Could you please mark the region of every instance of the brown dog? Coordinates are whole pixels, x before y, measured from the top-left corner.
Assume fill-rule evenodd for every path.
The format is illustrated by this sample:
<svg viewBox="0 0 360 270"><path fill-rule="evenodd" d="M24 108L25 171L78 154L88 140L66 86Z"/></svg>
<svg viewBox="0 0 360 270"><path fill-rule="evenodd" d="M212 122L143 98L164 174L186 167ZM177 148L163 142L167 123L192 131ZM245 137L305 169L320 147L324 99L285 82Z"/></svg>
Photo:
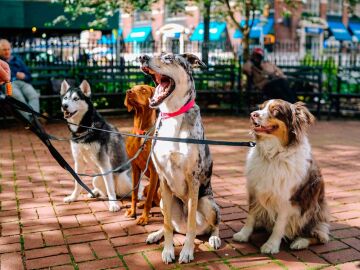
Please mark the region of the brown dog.
<svg viewBox="0 0 360 270"><path fill-rule="evenodd" d="M156 110L149 108L149 100L153 95L155 88L147 85L137 85L127 91L125 101L124 103L129 112L133 110L135 111L133 133L144 135L150 128L154 126L156 119ZM148 169L145 174L150 180L149 186L145 189L146 195L146 200L144 206L144 210L141 216L137 221L137 224L141 225L145 225L148 223L149 215L153 202L158 205L160 200L157 192L159 184L158 176L151 160L149 162ZM132 179L133 187L131 208L127 210L126 215L132 217L136 217L136 206L138 198L138 183L141 172L145 169L147 160L149 156L151 147L151 140L148 140L143 150L140 154L132 163L132 168L133 174ZM142 138L132 137L128 137L126 144L126 148L129 158L132 158L136 153L144 141Z"/></svg>

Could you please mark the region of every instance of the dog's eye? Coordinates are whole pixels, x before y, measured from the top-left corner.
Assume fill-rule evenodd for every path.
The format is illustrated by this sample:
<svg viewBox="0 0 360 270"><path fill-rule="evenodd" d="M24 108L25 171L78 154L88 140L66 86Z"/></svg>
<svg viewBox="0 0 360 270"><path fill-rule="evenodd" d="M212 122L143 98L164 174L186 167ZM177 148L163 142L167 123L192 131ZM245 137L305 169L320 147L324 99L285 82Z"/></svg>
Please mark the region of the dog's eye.
<svg viewBox="0 0 360 270"><path fill-rule="evenodd" d="M64 100L67 100L69 98L65 97L64 96Z"/></svg>
<svg viewBox="0 0 360 270"><path fill-rule="evenodd" d="M77 97L76 97L72 100L77 101L80 99Z"/></svg>

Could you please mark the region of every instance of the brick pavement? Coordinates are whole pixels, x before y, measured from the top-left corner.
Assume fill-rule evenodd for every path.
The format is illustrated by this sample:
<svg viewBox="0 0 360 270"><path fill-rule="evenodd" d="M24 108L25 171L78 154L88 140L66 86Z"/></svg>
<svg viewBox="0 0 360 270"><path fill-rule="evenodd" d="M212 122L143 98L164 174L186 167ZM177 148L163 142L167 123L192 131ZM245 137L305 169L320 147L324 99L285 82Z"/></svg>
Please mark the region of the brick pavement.
<svg viewBox="0 0 360 270"><path fill-rule="evenodd" d="M0 129L0 197L1 205L0 216L1 226L0 253L1 269L87 269L217 269L359 269L360 257L360 122L349 121L318 122L311 130L311 139L315 155L321 166L326 182L326 192L332 215L331 228L331 242L325 245L314 246L307 250L292 252L287 243L283 243L280 254L272 256L260 255L259 246L265 242L267 235L262 232L256 233L248 244L233 243L231 239L232 235L242 227L247 211L245 180L243 172L246 148L211 146L214 163L213 188L222 213L221 234L223 244L220 250L214 251L206 244L206 237L199 237L196 242L195 262L188 265L164 265L161 261L161 245L146 245L144 241L148 233L161 227L162 218L158 207L152 210L153 217L148 225L143 227L135 225L134 220L124 217L124 208L118 213L108 212L106 203L88 199L84 194L77 203L63 204L63 197L72 191L73 181L69 174L60 168L37 138L29 132L19 128ZM245 118L225 117L205 117L205 126L208 138L214 139L239 140L248 140L248 122ZM110 121L124 131L131 130L131 119L112 119ZM67 128L60 125L51 124L46 127L51 133L64 136L68 135ZM57 141L56 146L68 161L71 161L70 149L67 143ZM176 235L177 256L185 237ZM123 206L128 207L130 202L124 201ZM90 179L84 179L90 185Z"/></svg>

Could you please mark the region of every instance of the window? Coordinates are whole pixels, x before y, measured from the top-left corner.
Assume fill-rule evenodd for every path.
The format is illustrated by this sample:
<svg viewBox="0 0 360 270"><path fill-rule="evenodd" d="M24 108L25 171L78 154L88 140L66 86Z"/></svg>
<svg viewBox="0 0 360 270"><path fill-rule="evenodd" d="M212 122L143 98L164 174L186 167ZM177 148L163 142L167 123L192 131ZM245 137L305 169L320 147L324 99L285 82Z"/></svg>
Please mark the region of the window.
<svg viewBox="0 0 360 270"><path fill-rule="evenodd" d="M320 1L318 0L305 0L304 3L304 12L306 12L310 14L312 16L319 16L320 14Z"/></svg>
<svg viewBox="0 0 360 270"><path fill-rule="evenodd" d="M328 0L328 8L327 8L329 16L330 15L342 15L342 0Z"/></svg>
<svg viewBox="0 0 360 270"><path fill-rule="evenodd" d="M134 14L134 22L137 23L147 22L151 21L151 12L139 11L135 11Z"/></svg>

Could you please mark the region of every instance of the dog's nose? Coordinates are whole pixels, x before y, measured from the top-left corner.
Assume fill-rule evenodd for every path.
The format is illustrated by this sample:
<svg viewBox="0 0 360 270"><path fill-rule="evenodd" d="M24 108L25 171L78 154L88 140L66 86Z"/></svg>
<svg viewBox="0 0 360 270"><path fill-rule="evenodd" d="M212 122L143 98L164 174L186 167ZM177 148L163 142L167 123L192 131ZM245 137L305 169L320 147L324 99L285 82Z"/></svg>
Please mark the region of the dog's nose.
<svg viewBox="0 0 360 270"><path fill-rule="evenodd" d="M63 109L66 110L68 108L68 104L62 104Z"/></svg>
<svg viewBox="0 0 360 270"><path fill-rule="evenodd" d="M144 54L145 55L140 55L139 57L139 61L142 63L148 62L150 59L150 57L148 55Z"/></svg>
<svg viewBox="0 0 360 270"><path fill-rule="evenodd" d="M258 112L252 112L250 115L252 119L258 118L260 116Z"/></svg>

